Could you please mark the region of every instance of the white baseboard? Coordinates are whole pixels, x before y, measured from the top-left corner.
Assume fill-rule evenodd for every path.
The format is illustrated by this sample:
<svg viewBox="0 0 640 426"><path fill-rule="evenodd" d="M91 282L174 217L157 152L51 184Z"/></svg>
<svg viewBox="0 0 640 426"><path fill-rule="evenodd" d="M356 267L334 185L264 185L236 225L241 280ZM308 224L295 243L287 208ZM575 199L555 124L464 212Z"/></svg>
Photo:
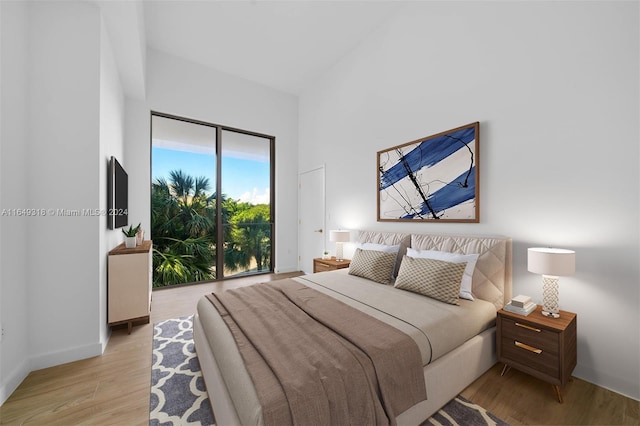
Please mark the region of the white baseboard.
<svg viewBox="0 0 640 426"><path fill-rule="evenodd" d="M638 401L640 401L640 388L638 385L638 378L631 374L627 377L622 378L612 376L606 372L602 371L598 371L582 365L578 363L572 374L573 376L594 384L601 387Z"/></svg>
<svg viewBox="0 0 640 426"><path fill-rule="evenodd" d="M28 375L30 373L29 362L25 359L18 367L18 368L11 373L0 385L0 406L4 404L4 403L9 397L17 388Z"/></svg>
<svg viewBox="0 0 640 426"><path fill-rule="evenodd" d="M100 341L92 344L76 347L55 352L51 352L31 357L30 362L31 371L37 370L50 367L97 356L102 355L103 351L103 345Z"/></svg>
<svg viewBox="0 0 640 426"><path fill-rule="evenodd" d="M32 371L50 367L96 356L102 355L109 339L105 342L100 342L61 351L47 353L32 357L22 362L15 371L8 376L0 385L0 406L6 401L28 375Z"/></svg>
<svg viewBox="0 0 640 426"><path fill-rule="evenodd" d="M291 266L279 267L275 268L274 271L276 273L285 273L294 272L298 271L297 265L293 266Z"/></svg>

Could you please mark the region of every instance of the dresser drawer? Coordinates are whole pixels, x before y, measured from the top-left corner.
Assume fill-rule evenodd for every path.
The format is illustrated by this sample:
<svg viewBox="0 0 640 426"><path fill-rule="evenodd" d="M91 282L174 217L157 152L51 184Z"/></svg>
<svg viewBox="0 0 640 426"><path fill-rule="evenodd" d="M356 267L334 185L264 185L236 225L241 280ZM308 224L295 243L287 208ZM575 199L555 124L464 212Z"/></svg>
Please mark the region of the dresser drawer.
<svg viewBox="0 0 640 426"><path fill-rule="evenodd" d="M515 321L509 318L501 318L502 336L511 340L520 342L527 345L541 350L546 353L550 353L556 355L559 353L559 333L542 328L534 324L528 323L524 321Z"/></svg>

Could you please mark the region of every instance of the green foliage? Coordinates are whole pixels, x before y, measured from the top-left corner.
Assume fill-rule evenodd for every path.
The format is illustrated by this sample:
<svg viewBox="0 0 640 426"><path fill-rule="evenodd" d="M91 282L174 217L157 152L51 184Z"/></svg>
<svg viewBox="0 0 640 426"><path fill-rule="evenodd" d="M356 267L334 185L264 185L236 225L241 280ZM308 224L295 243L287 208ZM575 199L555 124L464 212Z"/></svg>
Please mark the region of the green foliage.
<svg viewBox="0 0 640 426"><path fill-rule="evenodd" d="M154 287L215 279L215 275L211 269L211 259L215 259L215 252L206 237L200 237L198 238L189 238L185 240L181 240L166 238L167 242L172 242L162 251L154 248L153 262L154 260Z"/></svg>
<svg viewBox="0 0 640 426"><path fill-rule="evenodd" d="M254 258L258 271L271 268L270 205L254 205L229 199L223 194L218 198L216 193L208 194L211 186L207 177L193 178L180 170L170 171L169 180L159 179L152 183L151 200L151 237L154 242L153 264L154 270L154 288L175 284L216 279L215 266L217 240L216 205L220 201L223 229L224 266L230 270L248 269Z"/></svg>
<svg viewBox="0 0 640 426"><path fill-rule="evenodd" d="M230 219L231 227L231 240L234 244L228 244L227 250L225 250L225 265L229 268L236 266L247 267L251 259L246 256L250 253L255 260L258 272L270 268L271 245L270 206L265 204L260 204L240 210Z"/></svg>
<svg viewBox="0 0 640 426"><path fill-rule="evenodd" d="M154 266L154 287L197 281L215 279L215 274L212 268L215 261L215 209L214 198L208 197L206 192L210 187L208 179L203 177L195 179L179 170L170 172L168 183L165 179L158 179L152 184L151 203L151 233L154 244L153 262Z"/></svg>

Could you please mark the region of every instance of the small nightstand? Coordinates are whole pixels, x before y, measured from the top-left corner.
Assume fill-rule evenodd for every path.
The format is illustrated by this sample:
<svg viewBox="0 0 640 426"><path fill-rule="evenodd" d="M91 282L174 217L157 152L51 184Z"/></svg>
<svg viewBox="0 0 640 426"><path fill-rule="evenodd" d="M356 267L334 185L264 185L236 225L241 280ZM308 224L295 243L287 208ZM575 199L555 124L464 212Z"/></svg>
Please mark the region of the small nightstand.
<svg viewBox="0 0 640 426"><path fill-rule="evenodd" d="M565 311L560 311L560 318L555 319L546 317L541 314L542 307L538 305L536 310L526 317L500 309L497 314L497 348L498 360L505 364L502 374L506 372L508 367L512 367L552 384L559 402L563 402L560 386L566 385L577 362L577 314Z"/></svg>
<svg viewBox="0 0 640 426"><path fill-rule="evenodd" d="M336 260L333 256L331 259L313 258L313 271L314 273L341 269L349 267L350 263L350 259L344 259L340 261Z"/></svg>

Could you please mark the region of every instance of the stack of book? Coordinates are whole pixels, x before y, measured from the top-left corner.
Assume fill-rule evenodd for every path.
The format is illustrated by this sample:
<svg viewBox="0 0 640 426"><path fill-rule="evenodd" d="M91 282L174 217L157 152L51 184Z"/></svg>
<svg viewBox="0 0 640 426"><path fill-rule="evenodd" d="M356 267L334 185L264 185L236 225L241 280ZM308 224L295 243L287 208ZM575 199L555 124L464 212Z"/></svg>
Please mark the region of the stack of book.
<svg viewBox="0 0 640 426"><path fill-rule="evenodd" d="M522 295L519 295L513 298L512 298L511 302L504 306L504 310L525 316L529 315L532 312L536 309L536 304L532 302L531 297Z"/></svg>

